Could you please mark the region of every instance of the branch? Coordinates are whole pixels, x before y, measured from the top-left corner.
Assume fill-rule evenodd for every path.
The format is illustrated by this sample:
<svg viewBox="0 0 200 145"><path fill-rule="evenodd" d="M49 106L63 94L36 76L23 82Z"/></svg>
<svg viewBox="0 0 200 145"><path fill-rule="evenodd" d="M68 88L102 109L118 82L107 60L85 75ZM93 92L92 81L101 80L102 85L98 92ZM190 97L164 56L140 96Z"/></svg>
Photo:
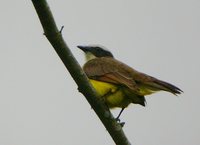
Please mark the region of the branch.
<svg viewBox="0 0 200 145"><path fill-rule="evenodd" d="M89 82L88 78L87 77L74 57L71 52L64 40L62 36L60 31L58 29L54 20L53 16L47 3L45 0L32 0L32 2L34 6L39 18L43 28L44 32L45 35L51 44L70 73L76 83L77 83L79 91L83 94L102 122L117 145L130 145L130 144L123 131L122 128L116 121L105 104L101 101L98 100L98 97L95 91Z"/></svg>

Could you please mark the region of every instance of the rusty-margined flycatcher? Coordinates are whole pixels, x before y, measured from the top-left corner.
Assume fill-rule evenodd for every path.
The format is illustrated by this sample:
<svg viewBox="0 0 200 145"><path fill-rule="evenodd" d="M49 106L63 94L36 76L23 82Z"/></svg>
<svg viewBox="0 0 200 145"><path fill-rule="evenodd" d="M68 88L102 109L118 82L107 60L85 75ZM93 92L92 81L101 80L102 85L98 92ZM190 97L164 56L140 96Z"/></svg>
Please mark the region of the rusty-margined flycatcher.
<svg viewBox="0 0 200 145"><path fill-rule="evenodd" d="M91 83L99 95L105 101L106 105L110 108L118 107L122 108L122 109L117 118L118 119L124 109L131 103L138 104L145 106L145 97L143 96L149 95L158 91L166 91L171 93L175 95L180 94L182 90L175 86L171 84L148 75L140 72L119 61L113 57L113 54L109 51L101 47L97 46L76 46L85 52L87 62L84 64L83 69L90 80Z"/></svg>

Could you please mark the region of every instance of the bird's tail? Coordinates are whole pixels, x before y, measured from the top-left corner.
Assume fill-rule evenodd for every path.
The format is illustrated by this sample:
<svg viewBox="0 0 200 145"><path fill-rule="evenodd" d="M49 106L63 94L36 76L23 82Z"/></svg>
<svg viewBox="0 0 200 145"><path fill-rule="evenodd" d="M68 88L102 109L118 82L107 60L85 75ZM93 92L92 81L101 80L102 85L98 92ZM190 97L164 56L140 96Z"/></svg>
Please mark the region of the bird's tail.
<svg viewBox="0 0 200 145"><path fill-rule="evenodd" d="M170 84L170 83L157 79L152 79L154 80L146 84L149 89L153 91L159 91L161 90L169 92L175 94L173 95L181 94L183 91L179 88L174 85Z"/></svg>

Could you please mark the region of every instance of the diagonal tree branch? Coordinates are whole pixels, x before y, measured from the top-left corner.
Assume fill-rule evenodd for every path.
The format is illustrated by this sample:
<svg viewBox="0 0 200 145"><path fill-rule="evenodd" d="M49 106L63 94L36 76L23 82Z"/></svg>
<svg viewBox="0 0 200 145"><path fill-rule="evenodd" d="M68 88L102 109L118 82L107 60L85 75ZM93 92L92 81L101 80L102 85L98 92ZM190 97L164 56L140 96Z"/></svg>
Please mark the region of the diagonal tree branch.
<svg viewBox="0 0 200 145"><path fill-rule="evenodd" d="M97 95L95 91L91 85L90 84L87 77L74 57L65 42L62 36L60 31L58 29L54 20L53 16L47 3L45 0L32 0L32 2L34 6L39 18L43 28L44 32L45 35L51 44L70 73L76 83L77 83L79 91L83 94L102 122L117 145L130 145L130 144L123 131L122 128L116 121L108 109L107 106L97 99Z"/></svg>

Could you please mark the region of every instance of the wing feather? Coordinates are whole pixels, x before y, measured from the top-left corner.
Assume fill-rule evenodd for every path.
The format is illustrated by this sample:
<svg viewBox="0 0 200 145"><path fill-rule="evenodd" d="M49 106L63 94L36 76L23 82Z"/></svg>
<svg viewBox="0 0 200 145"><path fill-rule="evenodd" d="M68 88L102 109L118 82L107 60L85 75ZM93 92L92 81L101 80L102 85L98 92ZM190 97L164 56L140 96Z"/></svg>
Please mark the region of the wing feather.
<svg viewBox="0 0 200 145"><path fill-rule="evenodd" d="M92 79L115 84L125 86L131 89L135 94L140 95L145 95L153 93L153 92L162 90L170 92L174 94L179 94L183 91L177 87L169 83L165 82L143 73L137 71L125 64L115 59L106 57L102 57L100 58L92 59L85 64L83 68L88 77ZM142 93L144 92L148 91L147 92L149 93Z"/></svg>
<svg viewBox="0 0 200 145"><path fill-rule="evenodd" d="M84 70L88 77L91 79L115 84L128 87L130 89L137 94L138 92L139 94L139 89L137 85L133 79L128 74L123 71L120 71L119 63L114 63L116 62L109 59L107 59L106 59L99 58L92 60L85 64L84 66Z"/></svg>

